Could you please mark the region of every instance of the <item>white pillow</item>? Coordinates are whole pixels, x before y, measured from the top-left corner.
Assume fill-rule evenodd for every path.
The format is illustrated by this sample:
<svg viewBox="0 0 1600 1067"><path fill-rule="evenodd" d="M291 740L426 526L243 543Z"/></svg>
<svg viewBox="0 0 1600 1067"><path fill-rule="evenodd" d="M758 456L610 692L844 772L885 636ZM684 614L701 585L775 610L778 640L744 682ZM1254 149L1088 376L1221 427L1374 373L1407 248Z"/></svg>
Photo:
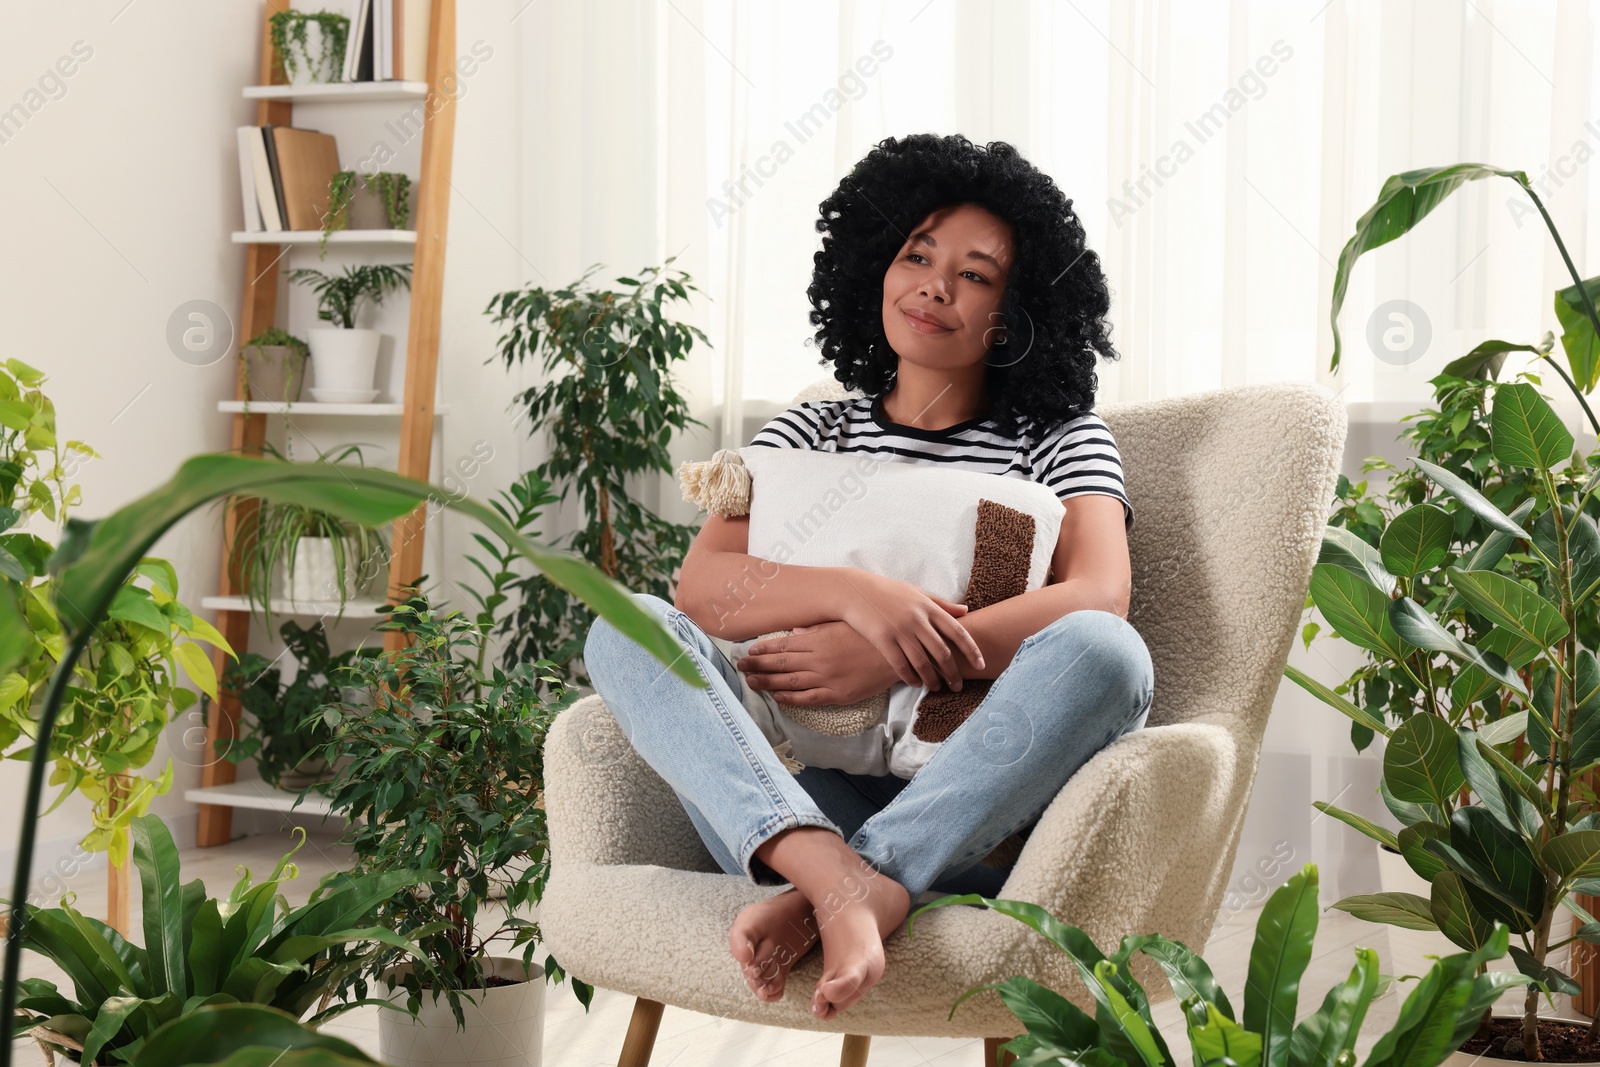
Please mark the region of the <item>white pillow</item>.
<svg viewBox="0 0 1600 1067"><path fill-rule="evenodd" d="M974 592L1008 587L1005 597L1045 585L1064 513L1061 501L1048 486L1020 477L951 469L934 463L884 459L869 454L748 446L737 451L750 475L748 553L783 564L856 568L904 581L951 601L967 603L979 538L980 501L993 502L984 509L984 562ZM842 736L809 727L795 717L817 725L824 708L783 708L767 693L742 686L741 700L774 748L803 763L864 774L912 777L942 743L916 736L939 732L933 720L942 719L944 736L980 701L989 683L968 679L959 694L943 689L924 706L927 688L896 682L857 732ZM758 637L736 642L712 639L735 664ZM741 592L729 594L728 613L759 592L759 574ZM919 712L926 714L921 729L916 725Z"/></svg>

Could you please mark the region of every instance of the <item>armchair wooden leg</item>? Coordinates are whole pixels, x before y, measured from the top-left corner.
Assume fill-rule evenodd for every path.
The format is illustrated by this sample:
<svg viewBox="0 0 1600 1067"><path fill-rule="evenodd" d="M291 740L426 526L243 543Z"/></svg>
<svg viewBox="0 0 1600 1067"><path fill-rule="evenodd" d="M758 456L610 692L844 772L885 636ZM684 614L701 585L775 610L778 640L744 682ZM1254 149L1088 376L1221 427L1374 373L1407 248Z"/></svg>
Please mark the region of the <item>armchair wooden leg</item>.
<svg viewBox="0 0 1600 1067"><path fill-rule="evenodd" d="M664 1008L664 1003L637 997L617 1067L648 1067Z"/></svg>
<svg viewBox="0 0 1600 1067"><path fill-rule="evenodd" d="M1016 1061L1015 1055L1009 1052L1001 1052L1001 1046L1012 1039L1008 1037L994 1037L984 1039L984 1067L1008 1067Z"/></svg>
<svg viewBox="0 0 1600 1067"><path fill-rule="evenodd" d="M840 1067L866 1067L869 1048L871 1037L867 1035L846 1034L844 1038L840 1058Z"/></svg>

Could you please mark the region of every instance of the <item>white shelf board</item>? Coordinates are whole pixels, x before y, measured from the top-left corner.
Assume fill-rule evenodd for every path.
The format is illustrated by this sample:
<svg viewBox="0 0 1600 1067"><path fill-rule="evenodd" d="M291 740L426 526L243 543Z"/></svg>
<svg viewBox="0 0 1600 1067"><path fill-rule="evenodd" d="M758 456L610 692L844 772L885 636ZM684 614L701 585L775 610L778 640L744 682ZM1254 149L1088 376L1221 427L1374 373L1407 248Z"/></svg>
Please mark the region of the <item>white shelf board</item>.
<svg viewBox="0 0 1600 1067"><path fill-rule="evenodd" d="M287 85L245 86L242 93L246 99L267 100L281 100L300 103L342 101L388 101L425 98L428 90L427 82L411 81L364 81L323 83L291 86Z"/></svg>
<svg viewBox="0 0 1600 1067"><path fill-rule="evenodd" d="M328 244L371 245L415 245L417 237L416 230L377 229L373 230L338 230L328 235ZM231 234L233 243L246 244L313 245L319 243L323 236L320 230L294 230L272 231L262 230L258 231L236 231Z"/></svg>
<svg viewBox="0 0 1600 1067"><path fill-rule="evenodd" d="M325 798L316 794L307 794L296 808L295 804L298 794L269 786L258 778L211 787L193 788L185 791L184 798L187 802L229 807L313 815L327 815L331 813L331 803Z"/></svg>
<svg viewBox="0 0 1600 1067"><path fill-rule="evenodd" d="M395 417L404 414L404 405L397 403L331 403L307 401L287 403L280 401L249 401L249 414L325 415L348 416L384 416ZM245 411L245 402L237 400L218 402L218 411L224 413L240 413ZM440 404L433 407L434 416L445 415L450 408L447 404Z"/></svg>
<svg viewBox="0 0 1600 1067"><path fill-rule="evenodd" d="M339 615L339 605L337 600L302 602L293 602L287 599L272 598L270 602L271 611L276 615L303 617L335 617ZM201 598L201 607L212 610L243 611L260 611L244 596L206 596ZM377 618L382 616L378 609L387 601L368 598L352 598L344 604L343 618Z"/></svg>

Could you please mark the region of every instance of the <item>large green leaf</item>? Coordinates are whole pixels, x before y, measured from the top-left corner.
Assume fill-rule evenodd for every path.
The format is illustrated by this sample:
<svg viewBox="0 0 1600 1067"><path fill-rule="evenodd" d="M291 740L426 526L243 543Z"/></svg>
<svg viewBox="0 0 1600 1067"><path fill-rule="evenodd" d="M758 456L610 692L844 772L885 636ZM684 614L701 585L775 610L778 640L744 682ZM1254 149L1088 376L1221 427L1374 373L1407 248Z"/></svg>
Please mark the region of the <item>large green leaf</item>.
<svg viewBox="0 0 1600 1067"><path fill-rule="evenodd" d="M1534 353L1542 351L1538 346L1509 342L1501 340L1489 340L1479 344L1467 354L1446 364L1440 373L1466 379L1481 379L1496 380L1508 353L1515 351L1524 351Z"/></svg>
<svg viewBox="0 0 1600 1067"><path fill-rule="evenodd" d="M1424 459L1418 458L1412 461L1433 481L1494 530L1515 538L1527 539L1531 534L1464 480L1449 470Z"/></svg>
<svg viewBox="0 0 1600 1067"><path fill-rule="evenodd" d="M1335 275L1330 312L1334 343L1330 370L1338 370L1341 347L1338 329L1338 318L1355 264L1360 256L1406 234L1464 182L1497 175L1512 178L1527 186L1526 173L1470 163L1408 171L1393 175L1386 180L1374 204L1358 219L1354 233L1341 251Z"/></svg>
<svg viewBox="0 0 1600 1067"><path fill-rule="evenodd" d="M1138 935L1124 939L1114 959L1119 962L1125 961L1135 950L1154 958L1165 974L1176 997L1180 1002L1195 996L1214 1006L1229 1020L1236 1019L1231 1004L1205 961L1184 944L1158 935Z"/></svg>
<svg viewBox="0 0 1600 1067"><path fill-rule="evenodd" d="M1462 1022L1472 1003L1475 973L1480 963L1495 948L1495 956L1503 955L1505 950L1504 931L1500 931L1485 950L1442 957L1423 977L1402 1005L1394 1027L1378 1039L1366 1062L1366 1067L1435 1067L1470 1035L1472 1029L1463 1029Z"/></svg>
<svg viewBox="0 0 1600 1067"><path fill-rule="evenodd" d="M1588 649L1580 649L1577 653L1575 702L1571 758L1571 769L1574 773L1600 761L1600 664Z"/></svg>
<svg viewBox="0 0 1600 1067"><path fill-rule="evenodd" d="M1600 830L1575 830L1557 836L1544 843L1540 855L1546 865L1564 880L1600 877Z"/></svg>
<svg viewBox="0 0 1600 1067"><path fill-rule="evenodd" d="M1410 579L1437 566L1448 555L1454 532L1454 520L1450 514L1436 505L1424 503L1409 508L1397 516L1382 533L1379 546L1384 567L1390 572Z"/></svg>
<svg viewBox="0 0 1600 1067"><path fill-rule="evenodd" d="M468 496L441 492L428 484L370 467L325 463L298 464L213 453L186 460L169 482L95 523L70 520L61 546L50 565L57 578L57 602L61 619L72 631L80 630L101 618L127 575L166 531L190 512L231 494L311 507L361 525L377 526L408 514L432 498L479 521L537 567L552 582L570 592L665 664L682 680L698 688L707 684L690 657L682 655L682 645L661 620L641 607L628 590L577 555L533 543L491 507Z"/></svg>
<svg viewBox="0 0 1600 1067"><path fill-rule="evenodd" d="M1202 1000L1197 999L1187 1002L1184 1014L1196 1065L1222 1061L1244 1067L1256 1067L1262 1062L1263 1040L1260 1034L1243 1029L1231 1019L1223 1015L1216 1006ZM1202 1011L1206 1017L1203 1023L1197 1023L1193 1016Z"/></svg>
<svg viewBox="0 0 1600 1067"><path fill-rule="evenodd" d="M1571 457L1574 443L1573 435L1531 383L1518 382L1499 386L1495 391L1491 413L1491 448L1496 461L1507 466L1548 470Z"/></svg>
<svg viewBox="0 0 1600 1067"><path fill-rule="evenodd" d="M1399 800L1448 805L1466 780L1458 759L1458 743L1455 733L1439 718L1430 714L1414 714L1391 735L1383 757L1384 779L1393 795Z"/></svg>
<svg viewBox="0 0 1600 1067"><path fill-rule="evenodd" d="M1355 533L1344 527L1329 526L1325 528L1317 562L1339 565L1366 579L1387 596L1394 592L1397 578L1385 568L1379 551Z"/></svg>
<svg viewBox="0 0 1600 1067"><path fill-rule="evenodd" d="M1600 588L1600 537L1593 520L1570 505L1562 505L1563 521L1568 540L1568 553L1572 559L1572 589L1575 602L1582 604ZM1550 559L1560 561L1561 555L1553 508L1546 508L1532 526L1533 543Z"/></svg>
<svg viewBox="0 0 1600 1067"><path fill-rule="evenodd" d="M1577 283L1557 291L1555 295L1555 311L1563 331L1560 340L1567 357L1574 383L1586 394L1593 390L1600 379L1600 361L1597 357L1597 337L1583 294L1587 292L1589 305L1600 299L1600 277L1583 279L1581 291Z"/></svg>
<svg viewBox="0 0 1600 1067"><path fill-rule="evenodd" d="M189 994L184 936L185 931L179 857L175 843L162 820L153 814L134 817L131 823L134 862L139 871L146 950L149 954L154 993L172 992L181 997Z"/></svg>
<svg viewBox="0 0 1600 1067"><path fill-rule="evenodd" d="M1402 640L1422 648L1447 654L1495 679L1518 692L1526 691L1522 681L1499 656L1471 646L1446 629L1424 608L1408 596L1389 601L1388 610L1390 623Z"/></svg>
<svg viewBox="0 0 1600 1067"><path fill-rule="evenodd" d="M1437 930L1438 926L1431 914L1429 901L1417 895L1403 892L1391 892L1375 894L1350 896L1337 901L1333 907L1367 921L1417 930Z"/></svg>
<svg viewBox="0 0 1600 1067"><path fill-rule="evenodd" d="M1303 688L1354 721L1387 738L1392 731L1384 721L1342 697L1327 686L1293 666L1285 666L1284 674Z"/></svg>
<svg viewBox="0 0 1600 1067"><path fill-rule="evenodd" d="M1355 965L1345 981L1329 990L1320 1008L1297 1025L1291 1035L1289 1067L1336 1067L1341 1056L1352 1050L1365 1017L1368 1006L1376 994L1379 980L1379 960L1375 949L1357 947Z"/></svg>
<svg viewBox="0 0 1600 1067"><path fill-rule="evenodd" d="M1428 840L1424 844L1462 879L1462 888L1472 906L1490 922L1503 922L1516 934L1532 929L1543 909L1544 877L1529 844L1485 809L1471 806L1456 810L1450 818L1450 841Z"/></svg>
<svg viewBox="0 0 1600 1067"><path fill-rule="evenodd" d="M1430 882L1437 873L1447 869L1442 861L1424 848L1424 842L1430 838L1448 840L1448 828L1436 823L1424 821L1402 829L1398 836L1398 850L1414 872Z"/></svg>
<svg viewBox="0 0 1600 1067"><path fill-rule="evenodd" d="M1447 569L1451 586L1477 611L1498 625L1509 629L1545 650L1568 633L1569 628L1556 605L1512 579L1495 571L1464 571L1455 566Z"/></svg>
<svg viewBox="0 0 1600 1067"><path fill-rule="evenodd" d="M1532 795L1525 794L1526 776L1494 749L1484 744L1475 732L1465 727L1458 727L1458 757L1470 787L1481 803L1507 825L1516 828L1526 836L1536 836L1542 828L1541 812L1546 808L1543 796L1535 789ZM1499 768L1502 762L1506 762L1507 772L1503 774ZM1520 779L1513 785L1510 776L1516 776Z"/></svg>
<svg viewBox="0 0 1600 1067"><path fill-rule="evenodd" d="M1318 919L1317 902L1318 881L1316 868L1308 864L1271 895L1259 918L1250 956L1242 1018L1243 1028L1262 1035L1264 1067L1287 1067L1291 1032L1295 1021L1300 980L1309 962Z"/></svg>
<svg viewBox="0 0 1600 1067"><path fill-rule="evenodd" d="M1390 623L1387 608L1390 600L1369 583L1344 568L1334 564L1321 563L1314 565L1310 584L1312 600L1340 637L1363 648L1384 654L1395 660L1404 659L1408 652Z"/></svg>
<svg viewBox="0 0 1600 1067"><path fill-rule="evenodd" d="M207 1006L166 1024L148 1037L134 1060L134 1067L183 1067L194 1064L223 1062L234 1053L250 1048L270 1048L280 1055L292 1050L317 1049L337 1054L349 1060L366 1063L376 1063L347 1041L312 1031L284 1011L256 1004Z"/></svg>
<svg viewBox="0 0 1600 1067"><path fill-rule="evenodd" d="M1033 1036L1044 1040L1063 1050L1076 1052L1098 1047L1099 1031L1094 1019L1060 994L1024 976L1014 976L992 986L1006 1006Z"/></svg>
<svg viewBox="0 0 1600 1067"><path fill-rule="evenodd" d="M1111 960L1102 960L1093 966L1094 983L1090 985L1090 992L1117 1026L1147 1067L1166 1067L1171 1058L1159 1033L1154 1026L1120 991L1124 983L1119 980L1119 968Z"/></svg>
<svg viewBox="0 0 1600 1067"><path fill-rule="evenodd" d="M1452 870L1446 869L1434 876L1431 884L1430 911L1440 931L1455 944L1470 950L1478 949L1486 943L1494 929L1493 924L1481 914L1467 896L1460 878Z"/></svg>
<svg viewBox="0 0 1600 1067"><path fill-rule="evenodd" d="M1398 850L1399 844L1397 837L1393 832L1361 816L1337 807L1326 802L1317 801L1312 803L1316 809L1342 822L1382 845Z"/></svg>
<svg viewBox="0 0 1600 1067"><path fill-rule="evenodd" d="M1456 565L1465 571L1493 570L1515 543L1518 536L1495 527L1483 540L1477 548L1463 557ZM1530 495L1506 517L1517 528L1522 528L1537 503L1537 499ZM1446 616L1462 603L1460 595L1452 590L1438 613L1441 617Z"/></svg>

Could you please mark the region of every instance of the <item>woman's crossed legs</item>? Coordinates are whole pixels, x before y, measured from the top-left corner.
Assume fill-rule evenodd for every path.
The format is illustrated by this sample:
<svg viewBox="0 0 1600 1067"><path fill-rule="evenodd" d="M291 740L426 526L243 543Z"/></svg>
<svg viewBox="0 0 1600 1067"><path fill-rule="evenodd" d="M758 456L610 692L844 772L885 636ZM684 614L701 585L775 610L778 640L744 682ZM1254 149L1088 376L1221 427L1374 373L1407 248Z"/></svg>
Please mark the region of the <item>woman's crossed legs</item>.
<svg viewBox="0 0 1600 1067"><path fill-rule="evenodd" d="M739 700L739 673L694 621L658 596L634 593L636 602L661 617L712 684L694 690L603 619L597 619L587 638L583 659L597 691L640 756L672 786L714 858L724 870L763 883L787 880L793 889L744 908L730 930L730 950L758 998L781 999L788 970L821 939L825 970L812 996L811 1011L825 1020L855 1003L883 975L883 943L928 888L961 889L963 876L1007 836L1036 820L1072 774L1108 742L1143 725L1153 694L1153 670L1146 646L1132 626L1115 614L1094 610L1073 611L1027 638L974 712L911 781L878 779L809 767L797 777L787 771Z"/></svg>

